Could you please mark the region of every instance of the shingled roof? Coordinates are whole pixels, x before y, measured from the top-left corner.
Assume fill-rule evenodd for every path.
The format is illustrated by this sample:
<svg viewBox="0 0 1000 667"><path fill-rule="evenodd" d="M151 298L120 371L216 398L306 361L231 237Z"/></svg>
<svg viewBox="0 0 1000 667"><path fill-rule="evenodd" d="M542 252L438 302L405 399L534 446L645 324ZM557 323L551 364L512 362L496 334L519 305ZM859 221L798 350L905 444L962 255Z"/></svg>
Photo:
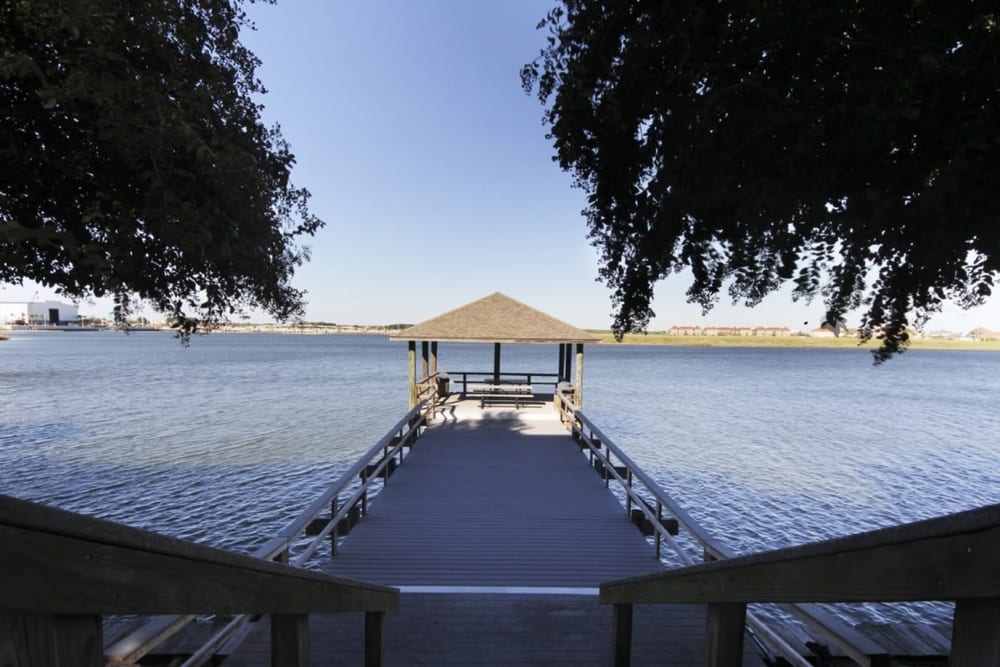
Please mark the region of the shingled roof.
<svg viewBox="0 0 1000 667"><path fill-rule="evenodd" d="M496 291L488 296L428 320L390 336L390 340L473 342L527 343L597 343L599 338Z"/></svg>

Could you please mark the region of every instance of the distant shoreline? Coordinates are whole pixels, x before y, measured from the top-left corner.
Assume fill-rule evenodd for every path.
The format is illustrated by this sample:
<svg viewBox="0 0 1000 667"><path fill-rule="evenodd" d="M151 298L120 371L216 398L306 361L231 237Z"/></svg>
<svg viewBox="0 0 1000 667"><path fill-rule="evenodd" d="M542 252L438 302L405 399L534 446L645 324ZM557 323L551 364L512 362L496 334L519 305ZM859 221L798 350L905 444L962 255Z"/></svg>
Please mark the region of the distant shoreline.
<svg viewBox="0 0 1000 667"><path fill-rule="evenodd" d="M755 347L867 349L877 349L880 341L873 339L863 344L854 336L830 337L820 337L804 335L784 336L746 336L680 335L657 332L645 334L627 334L622 341L616 341L609 330L586 330L606 345L712 347ZM398 328L369 327L365 329L307 324L303 327L283 325L225 325L211 329L206 333L321 335L364 335L387 336L402 330ZM911 340L907 349L944 350L1000 351L1000 340L981 341L921 338ZM127 331L161 331L173 333L171 328L136 327ZM0 334L0 341L9 340L9 335ZM115 331L114 327L102 330Z"/></svg>
<svg viewBox="0 0 1000 667"><path fill-rule="evenodd" d="M613 334L609 331L589 331L600 339L602 344L621 345L663 345L705 347L788 347L811 348L851 348L874 349L879 346L879 340L873 339L863 344L855 337L766 336L717 336L695 335L673 335L662 333L638 334L627 334L621 342L615 341ZM939 339L915 339L910 341L907 349L974 350L1000 351L1000 341L949 340Z"/></svg>

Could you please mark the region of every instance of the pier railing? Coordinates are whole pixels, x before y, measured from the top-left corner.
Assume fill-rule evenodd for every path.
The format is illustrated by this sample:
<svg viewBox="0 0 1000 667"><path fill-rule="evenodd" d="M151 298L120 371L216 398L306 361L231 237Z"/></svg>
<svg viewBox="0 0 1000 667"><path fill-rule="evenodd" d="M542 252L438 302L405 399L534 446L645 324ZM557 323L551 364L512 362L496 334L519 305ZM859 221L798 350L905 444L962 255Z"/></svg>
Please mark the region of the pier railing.
<svg viewBox="0 0 1000 667"><path fill-rule="evenodd" d="M709 605L709 626L706 665L733 666L742 664L742 645L747 603L955 601L950 665L1000 665L1000 504L974 510L910 524L789 548L697 565L663 573L606 583L601 586L601 602L615 605L615 665L629 664L632 604L640 603L700 603Z"/></svg>
<svg viewBox="0 0 1000 667"><path fill-rule="evenodd" d="M707 561L719 561L731 559L735 554L717 540L694 519L586 416L574 406L572 385L562 384L557 389L554 399L556 409L580 446L587 454L593 466L609 487L614 483L625 496L625 509L630 518L647 537L652 537L656 559L663 557L663 544L669 545L674 559L684 566ZM883 649L836 616L814 604L785 604L782 609L799 620L827 641L836 646L857 663L869 667L871 655L882 653ZM767 623L752 612L746 614L746 624L770 652L799 667L810 667L810 663L783 637Z"/></svg>
<svg viewBox="0 0 1000 667"><path fill-rule="evenodd" d="M421 433L431 404L429 400L423 400L402 418L350 468L276 535L253 552L252 558L304 567L320 547L329 540L331 552L336 552L338 538L346 534L366 513L370 494L386 481L403 461L406 449L412 446ZM162 616L152 619L137 630L117 641L105 650L109 663L131 665L183 630L195 617L193 611L184 615ZM182 667L196 667L205 663L224 646L238 641L252 615L238 614L219 630L197 651L183 663ZM303 537L310 538L303 544Z"/></svg>
<svg viewBox="0 0 1000 667"><path fill-rule="evenodd" d="M398 608L399 591L395 589L331 576L205 546L0 495L0 654L11 665L104 665L102 616L125 614L181 614L252 613L270 615L272 664L304 664L308 650L308 615L314 613L365 612L366 665L382 665L382 632L384 612Z"/></svg>

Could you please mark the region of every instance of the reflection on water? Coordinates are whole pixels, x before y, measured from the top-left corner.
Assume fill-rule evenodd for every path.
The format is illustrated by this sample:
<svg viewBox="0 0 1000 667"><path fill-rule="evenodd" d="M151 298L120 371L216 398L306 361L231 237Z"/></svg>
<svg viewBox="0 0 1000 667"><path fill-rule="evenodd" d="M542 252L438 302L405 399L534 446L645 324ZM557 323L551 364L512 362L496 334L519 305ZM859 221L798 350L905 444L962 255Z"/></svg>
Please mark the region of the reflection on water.
<svg viewBox="0 0 1000 667"><path fill-rule="evenodd" d="M167 333L19 334L0 345L0 486L1 492L233 549L250 550L290 519L398 419L406 408L406 345L373 336L213 335L197 338L185 349ZM700 521L736 551L746 552L815 540L1000 502L1000 471L996 445L1000 414L994 407L1000 386L1000 353L912 351L876 369L862 350L595 346L587 349L585 372L585 412ZM558 364L556 346L504 346L504 370L554 372ZM492 367L492 346L441 344L439 354L442 369L481 371Z"/></svg>

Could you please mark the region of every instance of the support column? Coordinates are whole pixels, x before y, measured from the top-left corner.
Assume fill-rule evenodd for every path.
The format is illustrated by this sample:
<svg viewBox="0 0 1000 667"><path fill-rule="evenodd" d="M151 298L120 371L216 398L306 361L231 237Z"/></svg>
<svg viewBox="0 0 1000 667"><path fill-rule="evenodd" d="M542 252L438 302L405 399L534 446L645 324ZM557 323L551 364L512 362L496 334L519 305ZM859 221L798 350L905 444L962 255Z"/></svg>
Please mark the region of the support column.
<svg viewBox="0 0 1000 667"><path fill-rule="evenodd" d="M613 613L612 662L613 667L628 667L631 663L632 634L633 626L633 604L613 604Z"/></svg>
<svg viewBox="0 0 1000 667"><path fill-rule="evenodd" d="M569 382L572 380L572 344L568 343L564 345L564 376L563 380Z"/></svg>
<svg viewBox="0 0 1000 667"><path fill-rule="evenodd" d="M271 664L286 667L308 667L309 659L308 616L304 614L273 614L270 619L271 625Z"/></svg>
<svg viewBox="0 0 1000 667"><path fill-rule="evenodd" d="M494 345L494 362L493 379L495 384L499 384L500 380L501 356L501 343L497 342Z"/></svg>
<svg viewBox="0 0 1000 667"><path fill-rule="evenodd" d="M950 665L1000 665L1000 598L985 598L983 599L963 599L957 601L954 613Z"/></svg>
<svg viewBox="0 0 1000 667"><path fill-rule="evenodd" d="M417 405L416 394L416 341L408 341L408 354L409 366L408 370L409 386L409 409L413 409Z"/></svg>
<svg viewBox="0 0 1000 667"><path fill-rule="evenodd" d="M578 343L576 347L576 375L575 398L575 405L578 409L582 409L583 403L583 372L584 350L583 344Z"/></svg>
<svg viewBox="0 0 1000 667"><path fill-rule="evenodd" d="M743 641L745 629L746 603L714 603L708 605L706 640L706 667L739 667L743 661Z"/></svg>
<svg viewBox="0 0 1000 667"><path fill-rule="evenodd" d="M384 664L384 630L385 612L378 611L376 612L365 612L365 652L364 661L365 667L382 667Z"/></svg>
<svg viewBox="0 0 1000 667"><path fill-rule="evenodd" d="M438 371L438 341L432 341L430 345L430 373L435 375Z"/></svg>
<svg viewBox="0 0 1000 667"><path fill-rule="evenodd" d="M559 347L558 356L559 354L558 363L558 375L557 382L561 382L565 380L566 373L565 372L565 344L561 343L560 342Z"/></svg>
<svg viewBox="0 0 1000 667"><path fill-rule="evenodd" d="M423 375L421 379L424 380L429 376L429 341L421 341L421 349L422 369Z"/></svg>

